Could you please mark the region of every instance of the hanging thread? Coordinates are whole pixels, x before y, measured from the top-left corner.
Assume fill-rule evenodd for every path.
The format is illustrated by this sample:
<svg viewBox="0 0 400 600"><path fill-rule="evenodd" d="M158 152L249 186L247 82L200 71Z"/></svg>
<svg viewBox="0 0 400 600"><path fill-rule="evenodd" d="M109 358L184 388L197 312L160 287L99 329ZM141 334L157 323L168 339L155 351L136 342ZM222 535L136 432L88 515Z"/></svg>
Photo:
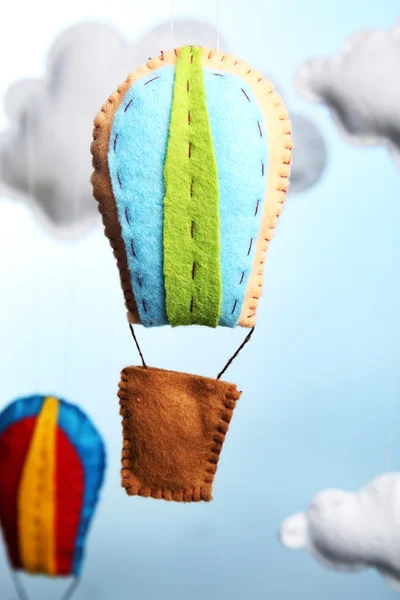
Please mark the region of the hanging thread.
<svg viewBox="0 0 400 600"><path fill-rule="evenodd" d="M26 592L23 587L21 582L18 576L18 574L11 569L11 576L16 593L18 597L18 600L29 600L29 598Z"/></svg>
<svg viewBox="0 0 400 600"><path fill-rule="evenodd" d="M246 337L245 339L235 352L228 361L224 367L221 371L217 376L218 381L239 354L244 347L250 340L253 334L255 327L253 327Z"/></svg>
<svg viewBox="0 0 400 600"><path fill-rule="evenodd" d="M396 409L396 396L393 391L390 403L389 420L388 430L388 434L387 453L388 451L387 460L387 472L391 472L393 469L393 456L394 434L394 424Z"/></svg>
<svg viewBox="0 0 400 600"><path fill-rule="evenodd" d="M80 584L81 580L77 577L75 578L74 578L64 594L63 595L60 600L70 600Z"/></svg>
<svg viewBox="0 0 400 600"><path fill-rule="evenodd" d="M216 0L217 6L217 52L219 52L220 40L220 11L219 0Z"/></svg>
<svg viewBox="0 0 400 600"><path fill-rule="evenodd" d="M171 0L171 15L170 34L170 48L172 51L173 47L173 42L174 24L175 4L175 0Z"/></svg>
<svg viewBox="0 0 400 600"><path fill-rule="evenodd" d="M145 361L140 347L134 331L133 325L130 322L129 325L133 339L134 339L137 349L141 359L143 368L147 368L147 365Z"/></svg>

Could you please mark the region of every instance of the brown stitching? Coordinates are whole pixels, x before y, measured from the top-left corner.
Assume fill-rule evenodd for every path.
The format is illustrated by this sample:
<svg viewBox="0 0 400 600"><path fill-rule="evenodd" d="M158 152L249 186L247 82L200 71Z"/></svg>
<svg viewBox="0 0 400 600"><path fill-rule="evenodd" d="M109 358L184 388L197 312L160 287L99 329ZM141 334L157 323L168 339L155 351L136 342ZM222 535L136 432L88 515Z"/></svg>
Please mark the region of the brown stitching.
<svg viewBox="0 0 400 600"><path fill-rule="evenodd" d="M241 285L243 281L244 277L244 273L245 274L243 270L242 272L241 278L239 284L240 285Z"/></svg>
<svg viewBox="0 0 400 600"><path fill-rule="evenodd" d="M145 86L154 81L160 78L160 76L157 76L153 78L148 81L144 84Z"/></svg>
<svg viewBox="0 0 400 600"><path fill-rule="evenodd" d="M251 101L248 95L244 89L242 87L241 90L249 102L251 102Z"/></svg>
<svg viewBox="0 0 400 600"><path fill-rule="evenodd" d="M133 100L132 98L126 106L124 110L124 114L126 112L131 105L133 101Z"/></svg>
<svg viewBox="0 0 400 600"><path fill-rule="evenodd" d="M194 223L192 220L191 227L191 237L194 238Z"/></svg>
<svg viewBox="0 0 400 600"><path fill-rule="evenodd" d="M190 196L193 197L193 187L194 183L195 182L191 181L190 190Z"/></svg>
<svg viewBox="0 0 400 600"><path fill-rule="evenodd" d="M252 237L250 240L250 243L247 255L248 257L250 253L251 252L253 239Z"/></svg>
<svg viewBox="0 0 400 600"><path fill-rule="evenodd" d="M187 80L187 91L189 94L190 87L189 80Z"/></svg>
<svg viewBox="0 0 400 600"><path fill-rule="evenodd" d="M190 141L188 151L188 157L191 158L192 152L192 144Z"/></svg>
<svg viewBox="0 0 400 600"><path fill-rule="evenodd" d="M188 114L188 123L190 126L191 122L191 113L189 109Z"/></svg>
<svg viewBox="0 0 400 600"><path fill-rule="evenodd" d="M240 396L240 392L237 391L236 386L234 386L227 391L223 400L223 405L226 410L221 413L221 422L217 425L215 434L213 437L215 444L210 449L211 453L208 460L208 464L205 470L206 474L205 475L204 482L211 485L213 482L215 473L216 473L218 461L228 428L236 403Z"/></svg>
<svg viewBox="0 0 400 600"><path fill-rule="evenodd" d="M195 277L196 267L196 262L193 262L192 269L192 279L196 278Z"/></svg>
<svg viewBox="0 0 400 600"><path fill-rule="evenodd" d="M191 301L190 308L190 312L193 312L194 303L194 299L192 296Z"/></svg>

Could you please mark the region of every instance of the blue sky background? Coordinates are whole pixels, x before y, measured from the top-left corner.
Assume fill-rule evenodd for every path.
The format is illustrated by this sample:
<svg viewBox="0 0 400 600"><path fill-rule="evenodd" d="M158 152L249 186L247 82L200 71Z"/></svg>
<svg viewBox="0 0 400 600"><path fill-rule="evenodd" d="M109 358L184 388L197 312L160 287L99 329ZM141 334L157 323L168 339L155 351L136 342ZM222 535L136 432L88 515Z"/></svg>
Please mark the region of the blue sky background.
<svg viewBox="0 0 400 600"><path fill-rule="evenodd" d="M338 51L350 33L365 27L393 27L400 11L397 0L383 2L294 0L280 2L220 0L221 31L236 54L270 75L278 84L291 109L310 115L321 128L328 142L329 165L319 185L304 194L289 196L268 255L264 293L253 340L226 375L244 391L236 410L221 459L212 504L181 505L125 496L119 484L121 431L116 394L120 368L138 361L129 333L114 260L100 227L75 243L55 240L35 222L29 209L5 198L0 201L0 290L1 387L0 406L21 395L35 392L57 394L79 404L90 413L108 443L109 463L107 482L88 543L85 577L76 599L118 600L123 598L193 600L320 600L388 600L397 596L374 572L351 575L332 574L316 564L304 553L291 552L280 547L276 533L284 517L305 507L317 491L330 486L354 490L389 467L399 469L400 365L400 236L400 174L385 149L350 146L339 135L326 109L303 101L292 88L293 73L304 58ZM39 0L35 3L9 4L0 25L1 72L0 95L15 79L43 74L45 52L61 29L79 20L98 19L116 23L131 40L171 12L169 2L146 3L114 1L106 5L90 0L55 3ZM244 331L170 330L137 331L149 364L214 376L244 335ZM203 17L215 22L216 2L175 1L176 16ZM1 597L8 600L14 597L3 548L0 552ZM54 584L37 578L29 583L39 599L54 598ZM394 435L392 453L388 450L391 427Z"/></svg>

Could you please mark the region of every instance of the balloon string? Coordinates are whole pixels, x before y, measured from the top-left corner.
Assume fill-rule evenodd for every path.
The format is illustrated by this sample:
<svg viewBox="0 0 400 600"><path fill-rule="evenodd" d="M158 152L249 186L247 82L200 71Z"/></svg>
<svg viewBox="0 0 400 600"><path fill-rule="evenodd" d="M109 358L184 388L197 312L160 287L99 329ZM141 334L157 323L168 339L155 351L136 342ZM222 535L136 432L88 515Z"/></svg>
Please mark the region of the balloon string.
<svg viewBox="0 0 400 600"><path fill-rule="evenodd" d="M239 354L244 347L250 340L255 328L256 327L253 327L246 337L245 339L235 352L228 361L222 370L217 376L218 381Z"/></svg>
<svg viewBox="0 0 400 600"><path fill-rule="evenodd" d="M392 392L392 396L390 400L390 410L388 428L388 442L387 447L388 445L387 453L388 451L387 464L387 472L391 472L393 469L393 457L394 435L394 425L396 409L397 399L395 393Z"/></svg>
<svg viewBox="0 0 400 600"><path fill-rule="evenodd" d="M131 333L136 345L138 351L142 362L142 366L147 369L147 365L145 361L139 344L134 331L133 325L130 322L129 324L129 328L130 326Z"/></svg>
<svg viewBox="0 0 400 600"><path fill-rule="evenodd" d="M70 600L75 592L79 586L81 581L80 578L74 578L71 583L70 585L62 596L60 600Z"/></svg>
<svg viewBox="0 0 400 600"><path fill-rule="evenodd" d="M11 576L14 586L16 592L19 600L29 600L29 598L26 592L23 587L21 582L18 577L17 573L12 570L11 571Z"/></svg>
<svg viewBox="0 0 400 600"><path fill-rule="evenodd" d="M217 16L217 52L219 52L220 38L220 9L219 0L216 0L216 4L217 4L216 8Z"/></svg>

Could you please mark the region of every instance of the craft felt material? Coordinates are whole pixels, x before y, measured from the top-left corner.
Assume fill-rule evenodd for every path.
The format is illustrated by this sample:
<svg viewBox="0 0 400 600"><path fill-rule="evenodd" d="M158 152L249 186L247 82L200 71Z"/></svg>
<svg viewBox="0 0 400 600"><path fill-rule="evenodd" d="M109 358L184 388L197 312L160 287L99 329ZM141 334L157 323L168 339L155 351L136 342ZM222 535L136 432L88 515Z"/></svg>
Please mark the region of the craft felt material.
<svg viewBox="0 0 400 600"><path fill-rule="evenodd" d="M252 87L235 74L224 72L220 70L204 68L205 87L214 147L218 166L221 243L220 255L223 292L219 324L230 327L235 327L239 319L248 282L254 259L258 232L260 228L263 202L265 195L268 166L268 152L267 133L261 108L253 92Z"/></svg>
<svg viewBox="0 0 400 600"><path fill-rule="evenodd" d="M236 58L202 48L187 47L162 54L131 74L110 98L96 118L92 148L95 171L92 178L94 194L98 201L106 231L117 259L130 322L153 326L169 322L174 325L199 324L254 327L256 309L263 285L263 269L266 251L286 194L291 156L291 128L285 107L269 81ZM194 73L196 84L190 85L190 78Z"/></svg>
<svg viewBox="0 0 400 600"><path fill-rule="evenodd" d="M52 576L79 574L82 566L84 540L98 497L98 492L103 480L105 456L101 438L86 416L75 406L53 397L33 396L12 402L0 415L0 522L3 530L11 564L14 569L21 569L31 573L41 573Z"/></svg>
<svg viewBox="0 0 400 600"><path fill-rule="evenodd" d="M108 154L109 168L129 271L131 284L133 289L141 322L147 326L168 324L165 306L165 295L163 275L163 214L164 188L163 173L168 137L175 69L171 65L137 81L127 92L121 105L117 111L113 123Z"/></svg>
<svg viewBox="0 0 400 600"><path fill-rule="evenodd" d="M131 74L110 97L96 117L92 148L94 171L92 176L93 190L118 266L130 324L140 323L147 327L169 324L174 325L241 326L252 328L245 340L215 379L147 367L132 326L131 330L142 361L143 367L127 367L122 373L119 394L123 423L122 484L128 494L186 502L211 499L212 484L218 459L235 404L240 395L233 384L221 382L220 378L252 335L258 301L263 285L263 274L266 252L286 195L291 157L291 127L285 107L270 82L235 57L207 49L186 46L162 54Z"/></svg>
<svg viewBox="0 0 400 600"><path fill-rule="evenodd" d="M221 300L221 291L219 227L219 201L217 168L206 103L201 54L200 48L184 47L181 52L176 65L174 90L168 147L164 171L165 184L164 213L164 272L168 317L171 325L185 325L196 324L216 327L219 319Z"/></svg>
<svg viewBox="0 0 400 600"><path fill-rule="evenodd" d="M188 374L143 367L128 367L122 371L119 394L123 427L122 484L128 495L138 495L181 502L208 501L212 499L212 485L219 458L235 405L240 395L235 385L218 380Z"/></svg>
<svg viewBox="0 0 400 600"><path fill-rule="evenodd" d="M20 545L22 567L29 572L44 572L54 576L56 567L55 562L54 540L55 518L55 505L54 501L55 489L54 477L55 473L55 458L54 454L56 427L58 415L58 400L50 397L45 399L37 420L22 473L17 500L20 531Z"/></svg>

